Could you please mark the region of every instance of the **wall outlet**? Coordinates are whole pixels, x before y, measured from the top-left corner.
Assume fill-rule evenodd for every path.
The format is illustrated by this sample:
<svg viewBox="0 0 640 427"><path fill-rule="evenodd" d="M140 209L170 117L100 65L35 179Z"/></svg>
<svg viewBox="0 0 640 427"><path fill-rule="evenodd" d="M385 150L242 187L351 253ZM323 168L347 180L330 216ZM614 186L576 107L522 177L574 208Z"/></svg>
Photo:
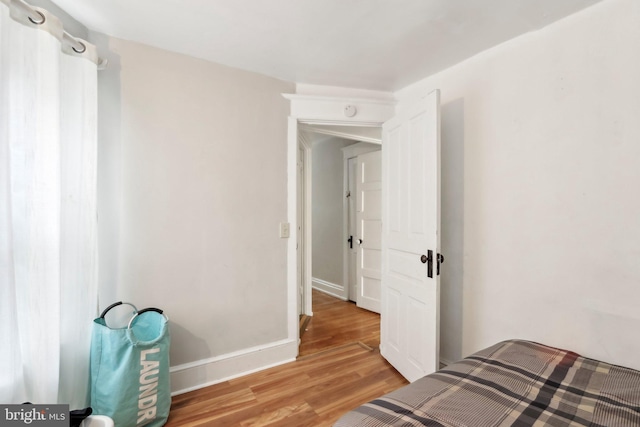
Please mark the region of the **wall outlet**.
<svg viewBox="0 0 640 427"><path fill-rule="evenodd" d="M280 224L280 238L289 238L290 236L290 224L287 222L283 222L281 223Z"/></svg>

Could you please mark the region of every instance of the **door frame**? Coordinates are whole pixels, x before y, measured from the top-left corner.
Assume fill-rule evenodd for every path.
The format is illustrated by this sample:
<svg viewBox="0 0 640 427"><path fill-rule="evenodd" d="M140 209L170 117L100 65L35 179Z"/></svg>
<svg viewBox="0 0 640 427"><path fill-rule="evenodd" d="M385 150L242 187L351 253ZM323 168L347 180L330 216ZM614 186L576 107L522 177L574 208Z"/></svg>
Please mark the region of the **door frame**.
<svg viewBox="0 0 640 427"><path fill-rule="evenodd" d="M296 200L297 208L296 220L301 222L292 225L290 229L295 227L295 231L302 232L301 235L296 234L297 263L297 281L301 277L302 284L301 301L298 310L298 315L303 314L309 316L313 316L310 296L312 279L312 273L311 269L312 261L312 254L311 250L312 244L312 233L309 224L312 224L312 207L308 202L311 198L312 185L311 150L312 146L304 132L298 132L298 153L303 152L300 159L302 170L300 175L296 177L296 198L302 193L302 200ZM298 289L299 282L295 285ZM300 292L297 288L295 292Z"/></svg>
<svg viewBox="0 0 640 427"><path fill-rule="evenodd" d="M297 237L298 183L297 162L300 130L305 124L314 125L358 126L363 127L379 127L394 116L396 102L392 98L391 94L385 99L368 99L348 97L311 96L296 94L282 94L290 103L290 115L288 119L287 150L287 214L290 225L291 235L287 244L287 299L288 339L299 341L299 321L297 289L298 275L297 249L298 235ZM311 239L304 235L305 259L309 258ZM305 289L304 295L311 296L311 289ZM308 302L304 301L305 308ZM304 270L310 273L310 269ZM310 282L304 286L310 286Z"/></svg>

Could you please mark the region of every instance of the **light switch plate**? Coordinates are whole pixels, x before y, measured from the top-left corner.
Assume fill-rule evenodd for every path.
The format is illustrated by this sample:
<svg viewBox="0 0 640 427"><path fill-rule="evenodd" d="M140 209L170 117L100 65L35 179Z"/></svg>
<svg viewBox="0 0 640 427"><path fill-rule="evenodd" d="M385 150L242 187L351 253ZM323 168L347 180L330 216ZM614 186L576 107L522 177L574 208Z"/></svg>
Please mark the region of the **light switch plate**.
<svg viewBox="0 0 640 427"><path fill-rule="evenodd" d="M283 238L289 238L290 236L290 224L287 222L284 222L280 223L280 237Z"/></svg>

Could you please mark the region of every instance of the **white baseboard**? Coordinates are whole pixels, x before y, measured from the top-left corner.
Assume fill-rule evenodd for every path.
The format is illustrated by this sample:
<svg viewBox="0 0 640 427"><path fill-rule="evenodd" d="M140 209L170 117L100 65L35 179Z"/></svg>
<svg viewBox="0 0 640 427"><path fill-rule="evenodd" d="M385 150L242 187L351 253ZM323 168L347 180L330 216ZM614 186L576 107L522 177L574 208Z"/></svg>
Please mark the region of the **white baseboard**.
<svg viewBox="0 0 640 427"><path fill-rule="evenodd" d="M286 363L294 361L298 353L298 340L283 340L211 358L175 366L170 369L172 395L177 395L212 385Z"/></svg>
<svg viewBox="0 0 640 427"><path fill-rule="evenodd" d="M345 301L347 300L346 293L344 287L321 279L316 278L312 278L312 288Z"/></svg>

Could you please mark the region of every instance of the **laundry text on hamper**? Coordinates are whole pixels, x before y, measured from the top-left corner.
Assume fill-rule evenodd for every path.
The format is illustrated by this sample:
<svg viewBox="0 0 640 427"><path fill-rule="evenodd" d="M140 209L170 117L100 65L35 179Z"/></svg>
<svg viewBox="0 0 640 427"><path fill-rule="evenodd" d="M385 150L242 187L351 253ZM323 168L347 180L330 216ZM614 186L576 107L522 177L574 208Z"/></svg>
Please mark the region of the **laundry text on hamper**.
<svg viewBox="0 0 640 427"><path fill-rule="evenodd" d="M156 416L157 408L157 399L159 367L159 361L155 360L146 360L150 354L161 352L159 348L152 348L150 349L142 350L140 354L140 365L141 363L138 409L138 425L145 424L149 421L153 420Z"/></svg>

